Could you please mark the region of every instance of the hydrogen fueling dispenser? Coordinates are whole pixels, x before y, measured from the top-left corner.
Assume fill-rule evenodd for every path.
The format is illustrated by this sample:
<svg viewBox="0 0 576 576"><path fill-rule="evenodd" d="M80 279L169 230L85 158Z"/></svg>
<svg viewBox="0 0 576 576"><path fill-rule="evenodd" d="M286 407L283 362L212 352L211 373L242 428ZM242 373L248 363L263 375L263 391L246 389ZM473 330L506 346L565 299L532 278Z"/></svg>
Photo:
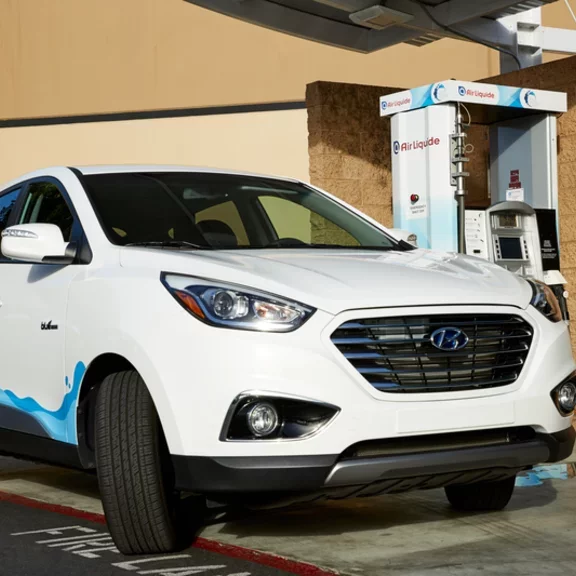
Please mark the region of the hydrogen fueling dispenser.
<svg viewBox="0 0 576 576"><path fill-rule="evenodd" d="M556 115L567 110L567 97L565 93L450 80L380 97L380 115L391 117L392 172L394 227L416 235L419 247L466 253L490 260L517 274L546 282L561 298L565 296L559 262L557 209L558 203ZM465 210L469 159L476 153L485 153L488 157L485 174L473 176L485 179L488 202L482 209ZM467 142L467 130L472 124L482 126L486 134L485 151L475 151ZM541 228L547 232L543 238Z"/></svg>
<svg viewBox="0 0 576 576"><path fill-rule="evenodd" d="M550 286L558 299L564 319L568 319L567 302L568 294L563 287L566 282L560 271L559 245L557 231L556 211L552 209L535 209L525 202L513 201L501 201L484 210L466 210L465 233L467 254L487 259L516 274L541 281Z"/></svg>
<svg viewBox="0 0 576 576"><path fill-rule="evenodd" d="M516 274L544 281L544 277L536 211L527 203L515 201L504 201L494 205L485 211L475 210L466 210L466 250L468 254L483 257L498 264Z"/></svg>

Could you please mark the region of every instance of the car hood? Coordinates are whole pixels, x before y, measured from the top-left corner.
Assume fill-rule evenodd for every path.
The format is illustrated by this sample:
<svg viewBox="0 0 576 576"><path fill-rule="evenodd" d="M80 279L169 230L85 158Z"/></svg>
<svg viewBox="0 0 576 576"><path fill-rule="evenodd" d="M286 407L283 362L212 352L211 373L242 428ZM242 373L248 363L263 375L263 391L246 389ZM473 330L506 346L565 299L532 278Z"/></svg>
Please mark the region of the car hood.
<svg viewBox="0 0 576 576"><path fill-rule="evenodd" d="M524 308L529 304L532 292L528 282L489 262L474 257L419 249L408 251L384 251L300 249L241 250L229 251L173 251L130 247L121 250L121 266L154 267L161 271L183 274L242 285L290 298L334 314L349 309L437 305L509 305Z"/></svg>

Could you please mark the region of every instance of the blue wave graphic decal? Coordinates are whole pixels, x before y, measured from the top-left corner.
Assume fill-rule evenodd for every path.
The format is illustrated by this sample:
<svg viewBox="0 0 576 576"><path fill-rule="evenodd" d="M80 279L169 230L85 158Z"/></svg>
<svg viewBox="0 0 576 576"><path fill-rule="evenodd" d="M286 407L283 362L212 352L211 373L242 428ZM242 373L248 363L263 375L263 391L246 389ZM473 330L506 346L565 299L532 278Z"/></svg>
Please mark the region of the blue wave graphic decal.
<svg viewBox="0 0 576 576"><path fill-rule="evenodd" d="M43 407L34 399L30 397L20 398L10 390L0 390L0 404L16 408L34 416L42 425L51 438L55 440L76 444L76 417L69 418L70 413L77 401L81 383L87 367L79 361L75 366L72 384L66 376L65 383L67 391L58 410L49 410Z"/></svg>
<svg viewBox="0 0 576 576"><path fill-rule="evenodd" d="M432 93L433 85L426 86L417 88L411 90L412 98L412 102L411 109L427 106L433 104Z"/></svg>
<svg viewBox="0 0 576 576"><path fill-rule="evenodd" d="M500 98L499 105L509 107L517 107L522 108L521 99L521 94L522 90L514 88L506 87L500 87Z"/></svg>

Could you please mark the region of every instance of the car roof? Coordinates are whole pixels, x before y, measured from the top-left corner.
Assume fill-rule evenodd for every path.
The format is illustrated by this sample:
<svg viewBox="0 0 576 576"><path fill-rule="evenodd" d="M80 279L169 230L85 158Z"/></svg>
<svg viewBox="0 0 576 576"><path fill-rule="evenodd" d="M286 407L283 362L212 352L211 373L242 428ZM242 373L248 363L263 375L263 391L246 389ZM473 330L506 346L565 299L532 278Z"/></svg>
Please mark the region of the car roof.
<svg viewBox="0 0 576 576"><path fill-rule="evenodd" d="M50 176L59 177L64 172L69 172L71 168L78 171L83 175L109 174L116 173L147 172L152 173L169 172L209 173L216 174L246 176L280 180L292 182L300 182L300 180L292 178L279 176L254 173L247 171L241 171L229 170L206 167L198 167L186 165L140 164L103 165L63 166L54 166L48 167L22 174L16 178L0 184L0 192L33 178L40 178Z"/></svg>
<svg viewBox="0 0 576 576"><path fill-rule="evenodd" d="M147 164L139 165L121 164L123 165L95 165L73 166L84 175L115 173L146 172L154 173L161 172L174 172L207 173L237 175L279 179L293 181L298 181L295 179L273 175L269 175L244 171L231 170L197 166L179 165Z"/></svg>

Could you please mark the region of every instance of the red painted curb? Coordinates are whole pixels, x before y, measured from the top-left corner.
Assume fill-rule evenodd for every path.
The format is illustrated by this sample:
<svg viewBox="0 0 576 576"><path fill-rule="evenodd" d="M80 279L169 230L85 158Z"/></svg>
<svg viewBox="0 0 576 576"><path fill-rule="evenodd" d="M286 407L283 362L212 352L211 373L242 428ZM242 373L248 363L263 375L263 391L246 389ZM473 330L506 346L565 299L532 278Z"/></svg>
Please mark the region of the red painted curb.
<svg viewBox="0 0 576 576"><path fill-rule="evenodd" d="M193 542L192 547L224 555L229 557L248 561L301 576L336 576L336 572L326 570L308 563L290 560L282 557L234 545L223 543L200 537ZM104 515L82 511L71 507L47 503L14 494L0 491L0 501L3 501L32 508L56 513L101 524L106 524Z"/></svg>
<svg viewBox="0 0 576 576"><path fill-rule="evenodd" d="M197 538L192 547L222 554L226 556L249 561L301 576L336 576L336 572L326 570L308 563L293 561L279 556L229 544L226 544L203 538Z"/></svg>
<svg viewBox="0 0 576 576"><path fill-rule="evenodd" d="M91 513L65 506L47 503L10 493L0 491L0 501L4 501L36 509L53 512L101 524L105 524L105 517L101 514Z"/></svg>

